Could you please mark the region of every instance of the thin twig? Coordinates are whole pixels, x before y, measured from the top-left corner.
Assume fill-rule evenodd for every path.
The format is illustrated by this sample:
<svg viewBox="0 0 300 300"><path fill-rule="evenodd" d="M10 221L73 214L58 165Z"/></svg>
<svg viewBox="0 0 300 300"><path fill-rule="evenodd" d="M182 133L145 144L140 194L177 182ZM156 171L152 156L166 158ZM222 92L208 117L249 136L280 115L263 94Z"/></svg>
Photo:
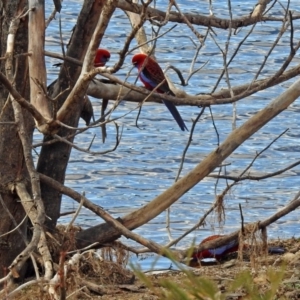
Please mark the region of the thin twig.
<svg viewBox="0 0 300 300"><path fill-rule="evenodd" d="M76 211L68 225L65 230L65 233L67 233L71 228L76 219L80 212L82 208L84 200L84 198L82 198ZM82 195L85 196L85 194Z"/></svg>
<svg viewBox="0 0 300 300"><path fill-rule="evenodd" d="M244 224L244 218L241 205L239 202L239 208L241 220L241 231L243 235L245 231Z"/></svg>
<svg viewBox="0 0 300 300"><path fill-rule="evenodd" d="M221 195L221 197L224 197L232 188L232 187L236 185L240 180L239 178L243 178L242 177L252 166L258 157L269 148L270 148L273 143L274 143L283 135L289 130L287 129L283 132L273 140L264 148L259 152L257 153L250 163L239 175L237 180L227 186L223 191Z"/></svg>

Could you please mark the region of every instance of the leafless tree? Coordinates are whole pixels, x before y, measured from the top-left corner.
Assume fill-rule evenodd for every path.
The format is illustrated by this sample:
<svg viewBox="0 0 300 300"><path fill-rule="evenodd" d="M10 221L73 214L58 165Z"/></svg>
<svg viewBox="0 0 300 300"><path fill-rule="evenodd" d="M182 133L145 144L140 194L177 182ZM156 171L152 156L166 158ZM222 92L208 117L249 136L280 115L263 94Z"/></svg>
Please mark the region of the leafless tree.
<svg viewBox="0 0 300 300"><path fill-rule="evenodd" d="M184 13L180 10L179 1L171 0L164 11L156 8L152 0L140 3L123 0L108 0L84 1L65 54L45 52L45 28L61 8L58 0L54 1L56 9L49 19L45 19L45 6L54 4L40 0L1 1L1 66L0 81L2 85L0 92L0 183L1 217L0 230L1 236L0 259L2 283L9 282L26 272L25 262L31 258L35 266L34 254L39 256L38 263L44 267L43 280L48 281L54 277L53 260L46 237L54 233L60 213L62 193L67 195L105 220L98 225L76 233L74 249L81 249L93 245L97 247L116 240L123 235L138 242L149 250L164 255L166 248L176 243L178 238L167 245L160 245L132 232L136 228L146 223L168 208L187 192L207 176L214 176L218 180L224 178L233 182L220 194L207 212L189 232L203 224L207 215L214 211L220 212L223 199L233 185L242 180L257 180L276 175L297 165L287 166L284 170L254 178L248 174L249 167L237 177L210 174L246 140L295 101L300 94L300 85L297 81L260 111L248 119L243 125L236 129L213 151L184 176L179 176L175 183L145 206L115 220L102 208L94 204L84 196L64 185L66 171L72 148L97 155L104 154L91 148L83 149L74 143L75 136L96 126L104 128L105 124L115 122L117 130L115 147L109 151L117 151L120 140L118 121L112 118L111 113L118 108L120 100L137 102L137 110L146 101L160 102L164 99L179 105L193 106L196 111L214 106L238 102L249 96L294 78L300 74L300 66L294 63L300 43L294 39L293 22L299 18L289 10L289 1L286 7L276 1L258 1L254 9L250 8L247 15L234 17L228 0L228 18L220 18L214 14L213 7L206 7L206 14ZM222 72L213 89L205 94L191 95L176 87L170 80L169 84L176 97L148 91L117 77L127 55L131 55L133 50L154 55L156 40L163 39L168 30L162 30L167 23L189 28L195 51L185 79L177 68L173 67L183 85L187 85L191 77L201 76L195 65L207 40L212 40L223 58ZM259 22L276 24L277 35L264 60L257 62L257 73L242 85L236 86L230 80L230 65ZM93 68L93 60L96 50L103 40L104 35L117 8L123 9L132 23L132 31L126 33L126 39L115 66ZM266 62L283 36L289 36L290 50L283 59L281 67L268 76L262 75ZM57 80L47 88L47 71L45 65L45 55L63 59ZM261 229L298 207L298 196L277 214L261 222L257 229ZM36 168L33 162L32 147L33 130L39 130L44 136ZM90 123L93 110L89 96L102 99L103 110L101 118ZM244 29L241 41L234 50L230 48L232 36L239 34L239 29ZM238 237L236 232L224 239L210 243L207 247L215 246ZM144 29L145 24L153 26L153 40L147 40ZM227 36L225 45L220 44L216 31ZM80 116L87 121L87 128L77 128ZM113 108L105 112L105 107L108 100L114 101ZM175 258L183 259L186 253L174 251ZM190 143L192 138L199 114L190 131ZM220 82L227 82L227 88L220 89ZM135 38L139 46L134 48L131 43ZM94 79L98 73L103 79ZM274 9L281 14L272 15Z"/></svg>

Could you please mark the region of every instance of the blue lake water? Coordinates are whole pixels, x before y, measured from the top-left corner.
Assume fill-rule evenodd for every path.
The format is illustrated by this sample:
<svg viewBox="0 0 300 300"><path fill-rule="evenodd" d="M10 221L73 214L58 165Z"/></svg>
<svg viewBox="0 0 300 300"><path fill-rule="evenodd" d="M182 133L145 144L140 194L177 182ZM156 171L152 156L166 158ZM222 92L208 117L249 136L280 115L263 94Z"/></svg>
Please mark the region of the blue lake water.
<svg viewBox="0 0 300 300"><path fill-rule="evenodd" d="M137 110L118 121L123 128L122 142L116 151L108 154L95 156L73 150L66 176L66 185L80 192L85 192L88 199L103 207L115 217L122 216L146 204L171 185L174 181L189 134L181 131L164 105L145 103L139 121L139 129L135 125ZM238 205L242 204L245 221L250 222L261 220L271 215L288 203L299 190L299 178L300 166L281 175L257 182L245 181L235 186L225 199L226 213L226 221L221 227L217 225L215 215L208 218L206 225L188 236L176 246L185 248L194 241L197 243L207 236L216 233L229 233L239 228L240 220ZM234 152L225 162L229 164L226 168L228 174L238 175L251 162L255 155L287 128L290 130L258 158L251 169L251 174L276 171L300 159L299 149L300 123L299 116L300 104L298 99L288 110L282 113L264 127ZM229 69L229 78L232 86L248 83L253 79L274 41L281 26L280 22L258 23L251 35L241 48ZM171 207L171 234L176 238L194 225L211 205L214 200L216 192L220 194L226 185L226 181L220 180L216 188L216 179L206 178L187 193ZM170 64L180 69L186 79L196 49L189 38L199 44L187 26L181 24L157 41L156 57L163 68ZM194 67L199 67L208 61L207 65L189 81L189 85L181 88L191 95L211 92L223 68L223 56L212 38L208 37ZM217 139L208 108L197 125L182 171L182 175L186 174L217 146ZM286 89L294 80L282 84L248 97L237 103L237 126L242 124ZM131 28L126 15L118 9L112 18L101 47L108 48L112 55L109 65L113 65L118 59L118 54ZM112 148L115 142L115 125L107 125L108 139L103 145L100 129L92 129L77 137L76 142L80 147L87 147L96 133L96 138L91 150L102 151ZM167 215L163 213L147 224L134 231L163 245L169 242L165 221ZM295 211L269 227L268 232L270 237L287 238L298 234L298 211ZM289 32L280 41L269 58L259 78L273 74L280 66L289 53ZM211 107L221 143L232 130L232 104ZM83 1L63 1L62 20L63 36L66 44L69 38ZM52 22L47 31L46 50L60 53L58 18ZM178 1L182 10L208 15L208 1L186 1ZM237 17L250 13L256 1L232 1L233 16ZM102 220L84 208L77 219L78 224L85 228L101 223ZM199 107L178 107L188 129L199 112ZM240 29L231 39L229 49L231 55L251 27ZM227 0L214 2L213 11L217 17L228 18ZM59 70L52 65L58 61L52 58L47 58L48 84L55 80ZM228 31L214 29L219 46L224 49L228 36ZM122 103L112 115L121 116L137 106L132 103ZM131 67L131 55L129 55L123 68L115 75L124 80ZM76 209L78 204L65 197L62 206L62 212ZM294 39L296 44L300 38L299 21L294 21ZM92 98L95 115L99 117L101 104L100 100ZM282 9L277 3L272 11L276 17L282 16ZM145 269L149 267L154 258L139 261ZM170 262L162 258L156 267L167 267ZM169 70L168 74L175 83L179 82L175 73ZM163 9L167 1L157 1L157 7ZM290 66L300 64L299 55L296 56ZM48 0L47 15L51 12L53 2ZM135 69L129 78L130 83L136 79L136 73ZM227 88L227 84L223 78L218 88ZM61 218L61 223L68 223L72 216ZM147 24L146 28L149 38L151 34L151 26ZM203 35L206 29L200 26L195 26ZM42 137L36 132L34 140L39 141ZM169 23L161 32L165 31L174 24ZM298 14L300 7L291 7Z"/></svg>

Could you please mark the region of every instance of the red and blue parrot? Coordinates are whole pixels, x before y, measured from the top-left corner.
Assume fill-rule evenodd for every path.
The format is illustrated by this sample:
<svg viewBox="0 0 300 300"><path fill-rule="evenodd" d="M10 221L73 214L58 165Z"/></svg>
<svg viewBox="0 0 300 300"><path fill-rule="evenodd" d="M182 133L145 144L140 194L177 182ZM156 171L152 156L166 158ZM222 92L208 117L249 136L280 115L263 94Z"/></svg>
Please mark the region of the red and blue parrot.
<svg viewBox="0 0 300 300"><path fill-rule="evenodd" d="M105 49L100 48L96 50L96 54L94 60L94 67L101 67L105 66L105 64L109 61L110 57L110 53L109 51ZM54 66L58 67L62 65L62 63L58 63L53 65Z"/></svg>
<svg viewBox="0 0 300 300"><path fill-rule="evenodd" d="M194 252L189 263L190 266L195 266L199 265L200 261L203 259L209 258L213 258L219 261L220 260L224 259L229 253L232 253L238 251L239 247L239 245L238 240L233 240L227 244L216 248L214 249L208 249ZM272 247L268 247L268 250L269 254L282 254L286 251L283 248L274 246ZM222 237L222 235L213 235L204 239L200 244L201 245L202 245L209 241ZM245 245L244 244L244 249L247 249L251 246Z"/></svg>
<svg viewBox="0 0 300 300"><path fill-rule="evenodd" d="M169 87L168 83L165 78L164 74L161 68L157 62L152 58L144 54L137 54L133 56L132 61L133 65L137 67L139 72L139 78L144 85L146 89L151 90L155 89L160 83L162 83L156 91L159 93L165 93L170 95L175 96ZM179 126L182 131L188 130L183 120L176 107L172 102L165 100L163 102L169 110Z"/></svg>
<svg viewBox="0 0 300 300"><path fill-rule="evenodd" d="M105 64L109 61L110 57L110 52L108 50L99 48L98 50L97 48L96 55L94 61L94 67L101 67L105 66Z"/></svg>

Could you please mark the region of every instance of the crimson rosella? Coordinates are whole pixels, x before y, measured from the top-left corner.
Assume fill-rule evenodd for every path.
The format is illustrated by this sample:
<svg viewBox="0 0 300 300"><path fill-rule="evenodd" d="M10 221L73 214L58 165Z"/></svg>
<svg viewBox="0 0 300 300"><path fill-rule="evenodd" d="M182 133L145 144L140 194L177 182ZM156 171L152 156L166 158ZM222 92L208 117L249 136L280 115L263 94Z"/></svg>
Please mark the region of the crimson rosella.
<svg viewBox="0 0 300 300"><path fill-rule="evenodd" d="M162 83L156 91L156 92L161 93L165 93L170 95L175 96L173 92L170 89L163 72L161 68L155 60L145 54L137 54L133 56L132 61L133 65L137 67L139 72L139 78L148 90L152 90L156 88L160 83ZM181 129L183 131L188 130L176 107L172 102L163 99L163 102L169 110Z"/></svg>
<svg viewBox="0 0 300 300"><path fill-rule="evenodd" d="M219 247L215 249L209 249L203 250L199 252L194 253L192 257L198 259L210 258L214 258L218 260L225 256L227 254L237 251L239 246L238 241L239 240L234 240L223 246ZM207 242L216 239L223 236L219 235L214 235L206 238L199 244L202 245Z"/></svg>
<svg viewBox="0 0 300 300"><path fill-rule="evenodd" d="M103 66L109 61L110 57L110 52L108 50L99 48L98 50L97 48L96 55L94 61L94 67L101 67Z"/></svg>
<svg viewBox="0 0 300 300"><path fill-rule="evenodd" d="M200 261L203 259L210 258L214 258L217 260L221 260L225 258L227 254L232 253L238 251L239 247L239 245L238 240L233 240L227 244L214 249L208 249L200 251L195 252L192 256L189 265L194 266ZM286 251L283 248L274 246L272 247L268 247L268 252L271 254L282 254ZM213 235L204 239L200 244L201 245L209 241L222 237L222 235ZM245 244L243 248L248 250L251 246Z"/></svg>
<svg viewBox="0 0 300 300"><path fill-rule="evenodd" d="M108 50L99 48L98 50L97 48L96 54L94 60L94 67L102 67L109 61L110 57L110 53ZM85 97L85 103L81 113L81 117L86 123L88 126L90 123L90 121L93 115L93 109L91 104L87 97ZM56 84L57 80L55 80L47 87L48 93L49 94L51 95ZM56 63L58 64L54 64L54 66L58 67L62 65L62 63ZM75 65L82 65L82 63L78 61ZM103 101L105 106L105 101L108 102L108 100ZM107 107L107 102L106 105Z"/></svg>
<svg viewBox="0 0 300 300"><path fill-rule="evenodd" d="M110 53L108 50L99 48L98 50L97 48L96 54L94 60L94 67L103 67L109 61L110 57ZM93 109L91 104L89 101L85 101L85 104L83 108L81 114L81 119L82 117L85 121L88 126L93 115ZM107 99L103 99L102 104L103 108L107 106L108 101ZM105 125L103 125L102 128L102 136L106 135L105 130Z"/></svg>

